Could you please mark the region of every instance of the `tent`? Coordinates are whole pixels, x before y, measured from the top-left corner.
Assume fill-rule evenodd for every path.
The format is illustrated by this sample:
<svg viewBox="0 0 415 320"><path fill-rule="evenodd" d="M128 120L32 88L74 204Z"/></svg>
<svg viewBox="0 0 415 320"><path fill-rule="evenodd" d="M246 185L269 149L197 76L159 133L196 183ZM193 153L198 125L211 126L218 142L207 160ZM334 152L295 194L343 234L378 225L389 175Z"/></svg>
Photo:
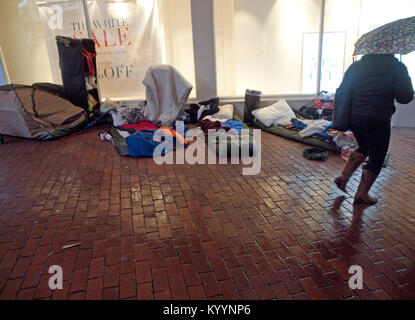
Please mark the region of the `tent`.
<svg viewBox="0 0 415 320"><path fill-rule="evenodd" d="M15 85L8 85L4 86L0 86L0 135L5 135L14 136L38 140L51 140L68 134L86 125L87 121L87 114L83 109L72 104L72 103L60 96L51 92L35 86Z"/></svg>

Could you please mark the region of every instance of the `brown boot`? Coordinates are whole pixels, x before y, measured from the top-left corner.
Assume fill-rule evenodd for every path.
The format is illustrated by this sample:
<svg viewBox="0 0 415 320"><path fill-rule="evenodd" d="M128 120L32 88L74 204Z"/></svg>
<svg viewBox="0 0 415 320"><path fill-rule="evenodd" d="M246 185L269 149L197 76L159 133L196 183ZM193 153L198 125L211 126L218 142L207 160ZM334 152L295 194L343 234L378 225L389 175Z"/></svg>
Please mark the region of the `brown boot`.
<svg viewBox="0 0 415 320"><path fill-rule="evenodd" d="M377 175L370 171L363 168L361 180L357 191L355 197L354 202L357 203L373 204L377 203L377 199L373 197L369 196L368 192L373 184L377 178Z"/></svg>
<svg viewBox="0 0 415 320"><path fill-rule="evenodd" d="M334 180L338 188L344 192L346 192L346 185L349 180L351 176L361 164L362 164L366 157L361 153L357 152L352 152L345 166L341 175Z"/></svg>

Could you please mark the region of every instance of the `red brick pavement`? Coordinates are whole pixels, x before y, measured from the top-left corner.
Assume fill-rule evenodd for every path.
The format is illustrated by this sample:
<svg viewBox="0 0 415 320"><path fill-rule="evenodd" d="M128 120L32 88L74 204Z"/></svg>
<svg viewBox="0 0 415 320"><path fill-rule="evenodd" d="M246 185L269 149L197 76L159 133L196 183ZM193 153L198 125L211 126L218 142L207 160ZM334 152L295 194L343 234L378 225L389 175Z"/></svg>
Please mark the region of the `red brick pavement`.
<svg viewBox="0 0 415 320"><path fill-rule="evenodd" d="M257 176L242 176L240 165L155 165L152 159L121 158L111 144L99 140L96 128L80 136L72 135L52 142L36 142L7 137L5 145L0 145L0 299L309 299L415 299L415 199L413 195L415 179L415 142L412 136L395 135L392 139L390 165L383 170L372 191L380 196L379 204L371 207L353 206L350 194L342 201L340 192L333 187L332 181L345 162L333 153L327 162L311 162L302 157L304 146L266 133L262 133L262 171ZM348 268L352 265L363 266L364 290L351 290L348 286ZM56 264L62 266L64 275L63 289L53 291L48 287L49 267ZM355 190L360 179L358 174L350 180L350 188ZM65 244L81 243L76 247L61 249Z"/></svg>

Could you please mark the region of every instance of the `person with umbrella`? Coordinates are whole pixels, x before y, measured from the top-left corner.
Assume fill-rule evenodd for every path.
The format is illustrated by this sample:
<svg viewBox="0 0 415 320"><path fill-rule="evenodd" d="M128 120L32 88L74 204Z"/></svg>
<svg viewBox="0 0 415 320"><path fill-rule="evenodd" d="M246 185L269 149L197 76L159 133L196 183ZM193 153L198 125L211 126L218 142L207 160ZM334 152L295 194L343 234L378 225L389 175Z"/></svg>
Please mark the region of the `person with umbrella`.
<svg viewBox="0 0 415 320"><path fill-rule="evenodd" d="M354 62L348 69L338 90L346 93L348 99L347 108L348 126L354 134L359 145L358 149L351 154L340 176L335 179L336 186L346 193L346 184L353 173L369 155L369 160L362 170L361 180L354 198L355 203L375 204L377 199L369 195L369 191L380 172L389 148L391 129L391 118L395 111L394 100L402 104L406 104L412 101L414 97L414 90L406 66L393 56L396 54L405 54L415 50L415 17L396 21L376 29L362 36L355 45L356 49L354 55L364 55L361 60Z"/></svg>

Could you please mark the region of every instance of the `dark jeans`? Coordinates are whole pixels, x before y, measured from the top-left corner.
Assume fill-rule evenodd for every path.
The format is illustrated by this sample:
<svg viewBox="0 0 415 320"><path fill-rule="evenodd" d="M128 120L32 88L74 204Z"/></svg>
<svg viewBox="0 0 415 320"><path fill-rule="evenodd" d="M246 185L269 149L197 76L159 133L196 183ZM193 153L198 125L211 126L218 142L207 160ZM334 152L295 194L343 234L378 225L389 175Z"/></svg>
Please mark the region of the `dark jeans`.
<svg viewBox="0 0 415 320"><path fill-rule="evenodd" d="M356 150L366 156L369 156L369 160L365 167L365 169L370 171L378 175L382 168L383 163L388 151L391 132L391 120L379 120L374 118L362 116L352 115L351 122L351 128L360 147Z"/></svg>

